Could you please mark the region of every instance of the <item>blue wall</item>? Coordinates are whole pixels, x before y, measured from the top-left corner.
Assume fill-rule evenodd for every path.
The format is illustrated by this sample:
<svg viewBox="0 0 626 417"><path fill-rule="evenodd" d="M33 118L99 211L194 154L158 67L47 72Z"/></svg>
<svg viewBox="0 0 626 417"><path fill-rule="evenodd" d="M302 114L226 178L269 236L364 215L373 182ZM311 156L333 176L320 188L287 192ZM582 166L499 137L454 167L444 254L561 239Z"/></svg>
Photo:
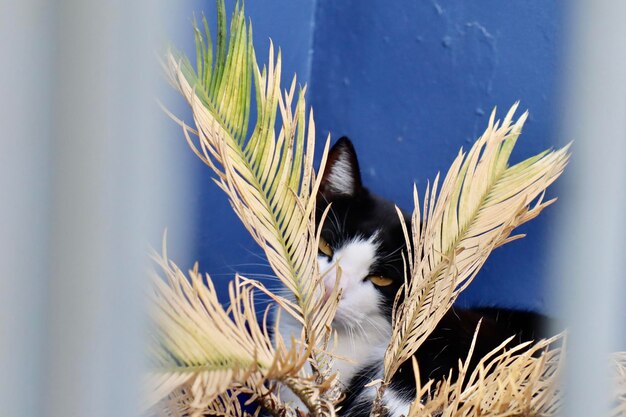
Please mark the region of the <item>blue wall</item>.
<svg viewBox="0 0 626 417"><path fill-rule="evenodd" d="M315 109L319 146L329 131L334 139L342 135L352 137L359 154L364 181L371 189L411 210L411 188L414 181L422 191L427 180L447 169L460 147L468 148L485 127L491 109L496 105L503 114L515 100L521 100L521 107L530 109L530 117L513 159L519 160L556 144L558 68L562 43L562 12L555 1L537 0L452 2L416 1L377 2L320 0L314 1L246 2L246 8L253 22L257 53L261 58L266 55L268 36L282 47L285 77L297 71L301 80L310 81L309 98ZM462 305L500 305L545 310L541 286L547 271L547 244L554 221L554 209L548 209L541 217L522 229L529 237L497 250L474 283L462 296ZM190 157L189 162L198 183L194 203L198 207L196 245L191 258L200 260L202 267L217 279L230 280L233 272L269 272L250 263L261 263L260 252L238 222L221 192L210 182L208 169ZM213 3L193 3L204 6L209 16L213 16Z"/></svg>
<svg viewBox="0 0 626 417"><path fill-rule="evenodd" d="M345 1L319 0L311 76L311 88L320 138L329 131L334 139L345 134L354 139L360 158L364 182L405 209L412 209L411 190L414 181L423 192L427 179L433 179L438 171L445 172L461 146L468 148L485 127L491 110L496 105L502 114L517 100L521 100L521 107L530 109L530 116L513 159L518 160L556 144L557 118L557 67L561 45L561 12L554 1L419 1L375 2ZM528 238L498 249L460 301L464 304L515 306L543 310L542 283L547 271L547 241L552 226L554 210L549 209L523 229Z"/></svg>

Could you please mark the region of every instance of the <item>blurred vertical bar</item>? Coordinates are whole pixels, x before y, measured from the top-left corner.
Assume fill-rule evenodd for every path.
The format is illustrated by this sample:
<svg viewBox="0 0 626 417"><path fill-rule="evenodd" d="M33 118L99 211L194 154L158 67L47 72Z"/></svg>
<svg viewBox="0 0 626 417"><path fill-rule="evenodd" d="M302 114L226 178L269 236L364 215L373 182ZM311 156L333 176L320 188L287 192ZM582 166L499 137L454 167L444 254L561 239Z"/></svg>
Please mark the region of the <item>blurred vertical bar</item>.
<svg viewBox="0 0 626 417"><path fill-rule="evenodd" d="M3 58L0 68L0 141L2 145L0 153L0 307L0 414L4 416L37 416L41 410L41 371L43 364L43 311L45 300L47 249L47 219L49 188L47 151L50 143L50 106L51 22L49 16L50 8L45 0L0 0L0 52Z"/></svg>
<svg viewBox="0 0 626 417"><path fill-rule="evenodd" d="M162 231L165 205L158 202L169 198L176 185L174 176L163 167L171 162L164 149L164 117L155 104L160 70L156 54L164 37L161 5L145 0L129 2L61 0L53 4L40 0L0 1L0 43L4 62L0 69L0 124L3 146L0 156L0 182L2 189L0 248L0 414L9 416L118 417L139 415L140 376L144 365L144 298L149 238Z"/></svg>
<svg viewBox="0 0 626 417"><path fill-rule="evenodd" d="M159 47L156 43L161 16L159 2L114 0L106 1L60 0L57 6L54 112L56 124L53 157L54 180L52 202L51 284L49 289L47 372L44 415L52 417L83 417L134 416L138 414L140 373L143 366L143 304L147 263L148 235L161 217L157 196L168 196L173 185L164 175L163 167L165 159L159 151L165 142L158 124L165 119L155 104L160 69L156 55Z"/></svg>
<svg viewBox="0 0 626 417"><path fill-rule="evenodd" d="M570 417L608 416L614 388L611 384L609 354L621 346L625 330L624 297L626 288L624 284L626 263L624 257L626 225L626 87L626 2L603 1L577 1L570 11L570 34L566 80L564 134L569 140L574 140L573 157L568 173L567 206L562 208L562 226L557 232L555 268L557 301L569 323L566 388L566 401L563 415Z"/></svg>

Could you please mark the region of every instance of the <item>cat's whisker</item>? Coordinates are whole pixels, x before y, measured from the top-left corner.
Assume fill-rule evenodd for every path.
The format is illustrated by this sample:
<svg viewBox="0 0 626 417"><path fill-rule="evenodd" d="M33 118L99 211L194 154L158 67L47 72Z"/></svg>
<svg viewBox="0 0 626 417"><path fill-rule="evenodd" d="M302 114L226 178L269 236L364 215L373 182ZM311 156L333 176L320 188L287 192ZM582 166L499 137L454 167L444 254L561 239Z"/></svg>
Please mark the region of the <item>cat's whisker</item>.
<svg viewBox="0 0 626 417"><path fill-rule="evenodd" d="M345 225L345 219L343 223L341 223L338 218L335 211L331 209L329 215L332 215L331 219L330 217L333 233L334 239L337 240L343 240L345 237L344 229Z"/></svg>
<svg viewBox="0 0 626 417"><path fill-rule="evenodd" d="M395 256L387 258L382 258L378 261L384 264L392 264L397 262L401 262L403 261L403 257L399 255L395 255Z"/></svg>
<svg viewBox="0 0 626 417"><path fill-rule="evenodd" d="M361 334L359 335L365 336L366 335L365 330L362 325L360 320L355 320L354 322L356 333L357 335Z"/></svg>
<svg viewBox="0 0 626 417"><path fill-rule="evenodd" d="M267 261L267 259L265 256L255 252L247 248L243 247L244 251L249 252L247 253L255 257L264 261Z"/></svg>
<svg viewBox="0 0 626 417"><path fill-rule="evenodd" d="M348 207L344 216L344 220L343 221L342 226L344 226L342 229L342 236L345 235L345 229L345 225L347 221L348 215L350 211L351 207ZM343 236L346 237L348 236Z"/></svg>
<svg viewBox="0 0 626 417"><path fill-rule="evenodd" d="M396 265L392 264L388 264L387 266L391 268L398 274L401 276L402 276L402 274L398 267Z"/></svg>
<svg viewBox="0 0 626 417"><path fill-rule="evenodd" d="M373 329L377 331L380 336L390 336L390 335L389 331L384 331L386 330L382 329L380 325L375 323L372 319L366 316L364 318Z"/></svg>
<svg viewBox="0 0 626 417"><path fill-rule="evenodd" d="M351 339L353 352L354 351L356 350L356 330L354 326L350 329L352 329L352 333L351 331L352 336Z"/></svg>
<svg viewBox="0 0 626 417"><path fill-rule="evenodd" d="M386 254L382 259L385 260L396 254L404 248L405 248L405 244L402 244L394 250Z"/></svg>
<svg viewBox="0 0 626 417"><path fill-rule="evenodd" d="M217 273L211 273L209 274L211 278L222 277L230 277L234 278L236 274L237 275L247 278L253 279L262 278L258 280L268 281L272 281L281 282L281 280L277 277L275 275L258 273L254 272L238 271L237 272Z"/></svg>
<svg viewBox="0 0 626 417"><path fill-rule="evenodd" d="M434 361L451 345L447 344L441 349L441 351L436 354L432 359Z"/></svg>
<svg viewBox="0 0 626 417"><path fill-rule="evenodd" d="M354 329L351 323L346 323L346 328L348 332L349 341L353 351L356 349L354 333Z"/></svg>
<svg viewBox="0 0 626 417"><path fill-rule="evenodd" d="M283 282L275 275L270 274L256 273L251 272L249 273L241 272L238 274L244 276L247 278L254 278L259 277L263 280L279 282Z"/></svg>
<svg viewBox="0 0 626 417"><path fill-rule="evenodd" d="M268 264L270 263L241 263L237 264L233 264L228 266L229 269L232 269L236 267L248 266L261 267L270 268L272 267Z"/></svg>
<svg viewBox="0 0 626 417"><path fill-rule="evenodd" d="M211 278L228 276L230 277L234 277L236 273L234 272L228 272L226 273L209 273L209 275Z"/></svg>

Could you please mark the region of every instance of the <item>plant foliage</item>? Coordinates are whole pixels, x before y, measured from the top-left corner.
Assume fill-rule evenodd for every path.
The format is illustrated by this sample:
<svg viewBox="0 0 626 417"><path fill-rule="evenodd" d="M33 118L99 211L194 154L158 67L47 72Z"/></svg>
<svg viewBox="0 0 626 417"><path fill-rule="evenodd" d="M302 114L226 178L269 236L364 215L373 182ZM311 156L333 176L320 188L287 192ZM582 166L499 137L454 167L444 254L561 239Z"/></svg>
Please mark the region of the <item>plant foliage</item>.
<svg viewBox="0 0 626 417"><path fill-rule="evenodd" d="M228 29L224 0L218 0L215 43L206 18L195 24L196 57L195 68L185 55L170 49L162 62L170 81L191 106L195 129L177 119L193 152L214 171L216 184L225 192L236 214L263 250L274 272L291 295L284 297L265 288L260 282L237 275L229 288L229 308L221 306L209 275L202 276L197 265L186 275L163 255L154 257L162 272L153 276L150 359L153 368L147 379L146 408L160 415L248 415L241 406L242 396L275 416L294 415L298 412L280 399L280 393L287 388L301 400L310 415L333 415L341 393L332 372L332 324L339 290L326 302L322 302L317 258L318 236L315 225L315 201L320 179L313 170L315 129L311 110L306 110L305 87L298 87L295 76L287 90L281 91L281 53L270 44L267 65L260 68L252 43L252 26L246 22L243 6L236 5ZM460 293L470 283L493 249L522 236L512 236L513 229L534 217L555 200L543 201L544 190L562 174L569 157L568 148L549 150L511 166L509 159L527 115L513 121L516 104L499 123L493 111L486 130L467 153L460 151L440 186L438 176L421 199L415 189L412 230L404 229L410 251L403 303L395 304L392 336L385 357L385 372L373 408L375 416L383 411L380 399L399 365L410 359ZM521 345L508 350L494 350L468 375L469 358L459 365L458 381L417 381L418 393L410 411L411 416L553 415L559 409L560 397L556 380L561 370L563 341L558 337L531 346ZM303 325L303 333L290 340L270 339L266 321L257 323L252 290L260 288ZM322 158L321 173L328 149L329 137Z"/></svg>
<svg viewBox="0 0 626 417"><path fill-rule="evenodd" d="M525 112L513 125L512 121L517 103L509 111L502 123L495 121L495 110L492 112L487 129L466 155L462 150L450 168L439 191L437 177L432 187L427 188L422 210L416 190L411 235L406 237L415 244L409 254L411 279L405 284L406 301L396 309L394 330L385 363L386 381L390 380L400 364L412 356L462 291L476 275L494 248L523 236L511 236L512 231L521 224L535 217L555 200L543 202L543 195L547 187L560 176L569 158L569 145L557 151L547 151L509 167L509 158L527 116Z"/></svg>

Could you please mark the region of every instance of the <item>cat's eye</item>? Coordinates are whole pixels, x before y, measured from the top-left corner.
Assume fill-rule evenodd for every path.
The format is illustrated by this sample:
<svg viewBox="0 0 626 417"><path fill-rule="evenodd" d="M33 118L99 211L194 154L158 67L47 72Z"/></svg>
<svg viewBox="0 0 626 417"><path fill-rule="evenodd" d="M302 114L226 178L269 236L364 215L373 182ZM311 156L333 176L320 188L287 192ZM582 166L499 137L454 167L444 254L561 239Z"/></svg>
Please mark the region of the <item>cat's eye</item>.
<svg viewBox="0 0 626 417"><path fill-rule="evenodd" d="M392 284L393 280L390 278L385 277L376 275L372 275L367 278L367 279L371 281L374 285L382 287L388 286Z"/></svg>
<svg viewBox="0 0 626 417"><path fill-rule="evenodd" d="M326 240L321 237L320 236L319 244L318 248L321 253L331 258L333 257L333 251L330 245Z"/></svg>

